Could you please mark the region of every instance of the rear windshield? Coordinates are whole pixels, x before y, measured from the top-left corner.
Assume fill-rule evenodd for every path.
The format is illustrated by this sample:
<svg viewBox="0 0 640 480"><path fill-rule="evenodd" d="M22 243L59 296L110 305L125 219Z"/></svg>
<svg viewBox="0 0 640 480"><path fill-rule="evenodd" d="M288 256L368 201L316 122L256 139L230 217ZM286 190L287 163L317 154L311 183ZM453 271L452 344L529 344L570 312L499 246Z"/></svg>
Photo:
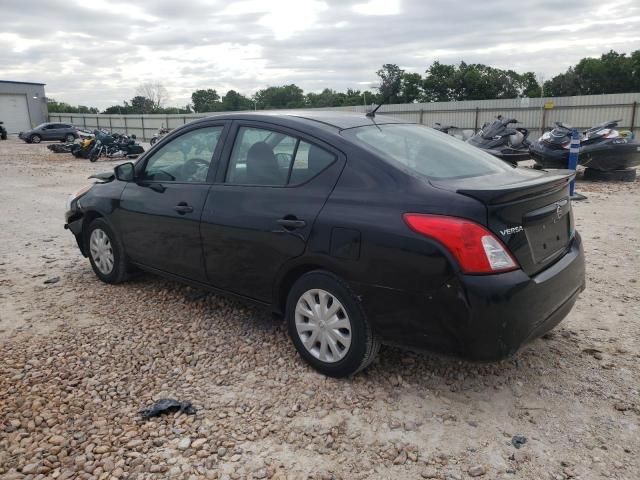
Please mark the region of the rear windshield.
<svg viewBox="0 0 640 480"><path fill-rule="evenodd" d="M510 165L476 148L446 134L421 125L409 124L387 124L383 125L371 125L344 130L342 134L378 154L390 162L396 162L413 171L434 180L484 176L513 169Z"/></svg>

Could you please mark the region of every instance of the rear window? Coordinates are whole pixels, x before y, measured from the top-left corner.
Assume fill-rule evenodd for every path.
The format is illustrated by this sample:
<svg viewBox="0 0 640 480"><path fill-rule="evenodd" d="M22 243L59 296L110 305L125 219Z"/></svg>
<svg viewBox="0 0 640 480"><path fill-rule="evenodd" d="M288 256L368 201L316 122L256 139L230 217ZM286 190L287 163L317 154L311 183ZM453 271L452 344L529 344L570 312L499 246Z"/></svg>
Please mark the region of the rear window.
<svg viewBox="0 0 640 480"><path fill-rule="evenodd" d="M384 125L371 125L344 130L342 134L381 156L392 163L396 162L413 171L434 180L484 176L512 170L510 165L468 144L443 133L421 125L409 124L388 124Z"/></svg>

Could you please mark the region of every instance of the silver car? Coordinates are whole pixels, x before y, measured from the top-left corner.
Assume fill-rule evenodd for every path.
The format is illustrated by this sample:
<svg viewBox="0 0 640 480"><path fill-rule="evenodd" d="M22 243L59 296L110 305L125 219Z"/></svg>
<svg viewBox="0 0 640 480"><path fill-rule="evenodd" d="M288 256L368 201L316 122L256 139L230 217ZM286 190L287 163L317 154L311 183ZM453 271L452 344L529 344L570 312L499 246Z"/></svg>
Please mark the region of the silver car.
<svg viewBox="0 0 640 480"><path fill-rule="evenodd" d="M79 136L76 127L71 124L65 123L43 123L28 131L19 133L19 138L28 143L39 143L46 140L53 141L59 141L72 142Z"/></svg>

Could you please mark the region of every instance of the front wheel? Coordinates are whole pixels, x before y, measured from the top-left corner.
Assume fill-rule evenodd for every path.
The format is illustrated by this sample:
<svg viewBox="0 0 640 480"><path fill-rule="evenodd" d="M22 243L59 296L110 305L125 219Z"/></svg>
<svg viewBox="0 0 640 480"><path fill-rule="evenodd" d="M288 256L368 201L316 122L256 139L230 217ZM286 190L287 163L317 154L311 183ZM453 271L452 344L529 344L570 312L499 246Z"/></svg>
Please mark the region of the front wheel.
<svg viewBox="0 0 640 480"><path fill-rule="evenodd" d="M95 148L91 150L89 154L89 160L92 162L96 162L98 159L101 153L101 150L96 148Z"/></svg>
<svg viewBox="0 0 640 480"><path fill-rule="evenodd" d="M34 134L29 138L29 142L32 143L39 144L41 141L41 136L36 134Z"/></svg>
<svg viewBox="0 0 640 480"><path fill-rule="evenodd" d="M380 342L372 329L358 300L347 284L340 278L326 271L318 270L303 275L294 285L288 295L286 312L289 334L296 348L305 361L321 373L333 377L343 377L353 375L367 367L374 359L380 347Z"/></svg>
<svg viewBox="0 0 640 480"><path fill-rule="evenodd" d="M150 144L152 146L157 142L157 138L156 137L153 137L152 139L151 137Z"/></svg>
<svg viewBox="0 0 640 480"><path fill-rule="evenodd" d="M119 240L107 222L103 218L98 218L92 221L85 237L86 247L92 268L99 279L106 283L114 284L123 282L127 279L128 275L127 263L123 248Z"/></svg>

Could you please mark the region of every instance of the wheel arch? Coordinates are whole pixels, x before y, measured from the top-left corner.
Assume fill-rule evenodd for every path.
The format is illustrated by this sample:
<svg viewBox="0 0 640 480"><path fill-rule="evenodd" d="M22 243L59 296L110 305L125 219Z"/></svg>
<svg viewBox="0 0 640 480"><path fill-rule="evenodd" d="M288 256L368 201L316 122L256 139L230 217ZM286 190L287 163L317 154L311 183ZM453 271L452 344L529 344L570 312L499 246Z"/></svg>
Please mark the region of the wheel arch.
<svg viewBox="0 0 640 480"><path fill-rule="evenodd" d="M322 270L330 273L347 281L341 273L340 268L336 265L332 265L331 259L321 258L308 258L304 259L298 259L293 263L284 266L277 275L274 285L272 305L273 313L283 317L286 312L286 303L289 292L297 280L307 273L317 270Z"/></svg>

